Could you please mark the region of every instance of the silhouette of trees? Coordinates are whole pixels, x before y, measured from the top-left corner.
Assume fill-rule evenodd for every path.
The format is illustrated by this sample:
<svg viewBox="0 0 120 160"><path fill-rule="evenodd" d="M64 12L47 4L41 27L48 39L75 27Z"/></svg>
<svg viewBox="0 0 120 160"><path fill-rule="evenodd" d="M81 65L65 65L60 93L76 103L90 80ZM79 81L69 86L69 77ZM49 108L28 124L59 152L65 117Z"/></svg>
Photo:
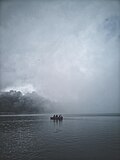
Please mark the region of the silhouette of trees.
<svg viewBox="0 0 120 160"><path fill-rule="evenodd" d="M36 92L28 93L24 95L19 91L10 90L9 92L1 92L0 95L0 114L19 114L36 113L42 113L51 112L52 110L52 105L53 105L51 101L44 98L38 95Z"/></svg>

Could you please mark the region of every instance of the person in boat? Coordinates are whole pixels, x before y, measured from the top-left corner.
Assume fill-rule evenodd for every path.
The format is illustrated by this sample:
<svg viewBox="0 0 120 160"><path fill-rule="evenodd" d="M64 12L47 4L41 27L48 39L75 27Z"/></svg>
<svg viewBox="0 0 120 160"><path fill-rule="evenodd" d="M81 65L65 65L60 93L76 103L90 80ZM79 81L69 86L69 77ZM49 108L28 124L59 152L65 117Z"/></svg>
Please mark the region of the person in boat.
<svg viewBox="0 0 120 160"><path fill-rule="evenodd" d="M63 119L62 115L57 116L59 115L57 115L53 115L55 116L51 117L51 119L58 120L62 120Z"/></svg>
<svg viewBox="0 0 120 160"><path fill-rule="evenodd" d="M58 115L56 115L55 118L58 118Z"/></svg>
<svg viewBox="0 0 120 160"><path fill-rule="evenodd" d="M62 118L61 114L60 116L59 114L59 118Z"/></svg>

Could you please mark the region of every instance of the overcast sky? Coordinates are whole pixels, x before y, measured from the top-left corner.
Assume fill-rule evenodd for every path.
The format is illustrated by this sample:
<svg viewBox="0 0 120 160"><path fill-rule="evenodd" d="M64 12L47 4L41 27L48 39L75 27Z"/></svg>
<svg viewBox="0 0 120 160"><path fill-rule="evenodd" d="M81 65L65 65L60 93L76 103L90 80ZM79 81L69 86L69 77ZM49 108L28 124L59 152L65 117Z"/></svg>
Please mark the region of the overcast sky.
<svg viewBox="0 0 120 160"><path fill-rule="evenodd" d="M65 108L71 111L88 112L120 112L120 70L119 68L120 62L120 1L118 0L1 0L0 3L0 77L0 87L1 91L6 91L11 89L20 90L24 92L35 91L41 95L62 103L66 106Z"/></svg>

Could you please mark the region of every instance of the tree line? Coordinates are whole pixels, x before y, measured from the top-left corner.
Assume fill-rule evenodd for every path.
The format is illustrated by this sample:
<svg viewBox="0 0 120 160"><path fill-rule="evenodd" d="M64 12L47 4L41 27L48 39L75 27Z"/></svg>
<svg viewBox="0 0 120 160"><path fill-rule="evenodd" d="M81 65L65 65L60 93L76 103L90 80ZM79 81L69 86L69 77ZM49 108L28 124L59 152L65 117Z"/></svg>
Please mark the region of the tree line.
<svg viewBox="0 0 120 160"><path fill-rule="evenodd" d="M32 113L30 114L43 113L49 113L53 111L53 107L54 103L49 100L44 98L45 97L40 96L35 92L23 94L19 91L10 90L9 92L0 92L0 114L27 114Z"/></svg>

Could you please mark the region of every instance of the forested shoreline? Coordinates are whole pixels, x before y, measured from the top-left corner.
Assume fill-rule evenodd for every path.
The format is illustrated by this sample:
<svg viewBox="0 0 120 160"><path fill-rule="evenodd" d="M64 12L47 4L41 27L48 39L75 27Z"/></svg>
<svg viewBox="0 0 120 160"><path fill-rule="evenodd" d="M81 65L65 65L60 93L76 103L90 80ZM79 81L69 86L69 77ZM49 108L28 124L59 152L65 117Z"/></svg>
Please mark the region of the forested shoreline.
<svg viewBox="0 0 120 160"><path fill-rule="evenodd" d="M47 99L39 95L35 92L23 94L21 93L23 92L11 90L8 92L0 92L0 114L29 114L46 113L51 113L54 109L54 103Z"/></svg>

